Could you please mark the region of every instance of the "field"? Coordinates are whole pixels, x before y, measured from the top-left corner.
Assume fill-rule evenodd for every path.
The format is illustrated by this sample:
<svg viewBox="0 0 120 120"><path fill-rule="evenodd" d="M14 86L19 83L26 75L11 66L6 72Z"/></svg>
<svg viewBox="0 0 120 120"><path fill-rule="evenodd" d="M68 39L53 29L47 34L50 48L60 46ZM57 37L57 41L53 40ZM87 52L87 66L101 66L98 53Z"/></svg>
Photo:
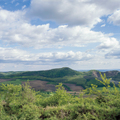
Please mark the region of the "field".
<svg viewBox="0 0 120 120"><path fill-rule="evenodd" d="M114 87L109 87L108 89L112 91L113 89L114 91ZM98 87L97 90L102 90L104 88L102 87ZM120 88L118 87L115 88L119 91L120 91Z"/></svg>

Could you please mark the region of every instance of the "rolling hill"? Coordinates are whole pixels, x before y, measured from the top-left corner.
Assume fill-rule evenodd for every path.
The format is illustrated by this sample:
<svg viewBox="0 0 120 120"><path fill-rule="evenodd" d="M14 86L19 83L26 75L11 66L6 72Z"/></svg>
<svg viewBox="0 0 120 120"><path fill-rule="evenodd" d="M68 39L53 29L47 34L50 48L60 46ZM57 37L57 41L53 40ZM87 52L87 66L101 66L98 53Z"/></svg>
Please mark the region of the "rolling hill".
<svg viewBox="0 0 120 120"><path fill-rule="evenodd" d="M71 70L73 69L66 67L62 67L64 68L59 68L55 69L40 71L29 71L23 72L25 71L17 72L12 72L0 73L0 84L2 83L7 84L11 83L12 84L25 84L25 83L29 78L30 82L30 85L36 90L51 91L55 91L55 85L62 82L66 90L71 91L78 91L82 89L84 89L91 86L91 84L95 84L99 86L97 87L102 87L103 85L99 82L94 79L96 78L100 79L99 71L97 70L92 70L85 72L79 72L75 70ZM105 73L107 77L107 78L111 78L115 81L120 81L120 72L118 71L108 71L106 72L100 72L103 74ZM112 86L112 83L111 84Z"/></svg>

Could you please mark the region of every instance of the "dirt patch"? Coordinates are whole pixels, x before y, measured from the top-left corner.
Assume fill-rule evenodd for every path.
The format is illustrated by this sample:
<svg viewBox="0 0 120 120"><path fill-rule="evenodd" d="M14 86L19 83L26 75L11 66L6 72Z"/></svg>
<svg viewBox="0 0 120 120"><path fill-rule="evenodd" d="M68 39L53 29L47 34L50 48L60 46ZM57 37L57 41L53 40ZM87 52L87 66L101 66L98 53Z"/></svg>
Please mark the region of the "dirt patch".
<svg viewBox="0 0 120 120"><path fill-rule="evenodd" d="M117 73L120 73L119 71L108 71L104 72L101 72L101 74L104 75L104 73L106 74L106 77L113 77L117 75L119 74ZM99 72L95 71L93 71L92 75L96 78L97 78L101 79L100 74Z"/></svg>
<svg viewBox="0 0 120 120"><path fill-rule="evenodd" d="M55 91L56 90L55 85L50 84L46 84L49 82L38 80L32 80L34 81L29 81L31 87L34 88L35 91L41 90L48 91ZM21 82L21 83L25 85L25 82Z"/></svg>
<svg viewBox="0 0 120 120"><path fill-rule="evenodd" d="M34 88L35 91L41 90L46 91L52 91L50 92L55 91L56 91L56 87L55 86L57 85L50 84L46 84L49 82L45 81L37 80L32 80L34 81L29 81L31 87ZM68 86L72 91L75 91L72 93L76 92L76 93L83 89L83 87L79 86L74 85L76 84L62 83ZM11 79L0 79L0 82L11 81ZM25 83L28 81L21 81L21 83L25 85ZM64 89L67 90L67 88Z"/></svg>
<svg viewBox="0 0 120 120"><path fill-rule="evenodd" d="M66 85L73 91L80 92L80 90L81 90L85 89L81 86L76 86L75 84L63 83Z"/></svg>
<svg viewBox="0 0 120 120"><path fill-rule="evenodd" d="M55 86L57 85L50 84L46 84L49 82L38 80L32 80L34 81L29 81L31 87L35 89L36 91L40 90L47 91L56 91L56 90ZM69 87L70 87L70 88L74 94L75 91L77 94L77 91L79 95L80 90L83 90L84 88L80 86L76 86L75 84L63 83L66 85ZM25 82L21 82L21 83L25 85ZM67 90L67 88L64 89Z"/></svg>
<svg viewBox="0 0 120 120"><path fill-rule="evenodd" d="M11 81L13 79L0 79L0 82Z"/></svg>

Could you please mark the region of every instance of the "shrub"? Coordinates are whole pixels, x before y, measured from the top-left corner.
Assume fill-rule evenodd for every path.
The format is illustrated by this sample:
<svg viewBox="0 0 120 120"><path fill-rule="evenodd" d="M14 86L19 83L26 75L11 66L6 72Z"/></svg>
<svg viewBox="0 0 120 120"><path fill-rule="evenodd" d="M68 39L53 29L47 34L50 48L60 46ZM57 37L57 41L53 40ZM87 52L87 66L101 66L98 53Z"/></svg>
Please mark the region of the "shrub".
<svg viewBox="0 0 120 120"><path fill-rule="evenodd" d="M39 105L40 103L43 107L50 106L48 105L54 106L63 105L70 102L72 97L72 95L66 92L65 88L62 86L62 83L59 83L59 85L56 85L57 89L54 94L53 93L50 97L43 99L45 100L41 99L39 102Z"/></svg>
<svg viewBox="0 0 120 120"><path fill-rule="evenodd" d="M5 86L6 85L2 84L2 88L5 92L6 90L6 93L4 93L4 99L6 103L6 104L3 105L3 107L2 111L8 114L9 115L11 115L16 114L19 118L23 116L27 118L35 118L37 116L38 118L38 114L37 114L39 110L35 104L36 100L37 97L39 97L34 95L36 94L34 90L31 90L29 85L28 82L24 85L23 86L23 92L22 90L22 86L20 85L15 85L15 86L12 84Z"/></svg>

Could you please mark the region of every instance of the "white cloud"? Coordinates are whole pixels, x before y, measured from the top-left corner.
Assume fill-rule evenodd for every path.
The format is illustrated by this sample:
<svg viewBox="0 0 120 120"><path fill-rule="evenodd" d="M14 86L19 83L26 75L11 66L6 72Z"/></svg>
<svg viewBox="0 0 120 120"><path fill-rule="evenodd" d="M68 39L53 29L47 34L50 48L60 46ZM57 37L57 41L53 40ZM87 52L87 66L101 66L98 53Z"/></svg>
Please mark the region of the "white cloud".
<svg viewBox="0 0 120 120"><path fill-rule="evenodd" d="M11 12L4 10L0 10L0 38L1 40L10 44L12 44L16 43L23 46L28 47L33 47L38 49L43 48L58 47L69 46L73 46L82 47L87 44L90 43L96 43L100 42L100 43L108 41L111 41L112 38L108 35L104 34L100 32L95 32L91 30L89 29L91 28L77 26L69 27L66 25L59 26L58 28L50 28L49 25L50 24L38 25L37 26L29 24L27 20L25 20L24 16L25 12L15 11L17 12ZM115 41L117 41L116 39Z"/></svg>
<svg viewBox="0 0 120 120"><path fill-rule="evenodd" d="M78 26L74 27L66 27L68 26L63 27L59 26L59 27L54 29L50 28L49 29L49 24L43 25L33 26L27 23L24 23L16 29L14 28L8 31L8 30L1 35L2 37L0 38L10 43L17 43L24 46L37 48L38 49L47 47L46 48L52 47L74 46L80 47L84 45L89 43L102 42L107 41L111 41L109 37L110 36L105 35L100 32L96 32L92 31L88 28L83 28Z"/></svg>
<svg viewBox="0 0 120 120"><path fill-rule="evenodd" d="M74 2L75 6L78 1L75 0L75 2L65 0L69 6L63 9L63 13L59 13L60 17L58 16L53 19L61 23L68 22L68 25L61 25L56 28L50 28L50 24L38 25L31 25L28 19L25 17L27 8L21 11L18 11L12 12L6 10L0 9L0 41L8 44L8 46L18 44L23 47L31 47L34 49L51 48L55 48L70 47L85 47L89 45L89 43L95 43L98 45L96 50L99 50L95 53L94 46L92 51L83 52L77 51L79 52L68 51L70 52L55 52L37 53L35 54L21 50L17 49L7 48L0 48L0 62L4 64L3 68L6 67L10 62L12 67L13 66L17 66L23 69L21 66L25 65L26 68L27 68L26 66L31 66L29 67L28 68L35 68L38 64L38 69L42 69L39 67L42 66L46 64L46 69L48 65L50 69L56 66L62 67L60 66L71 66L74 68L76 65L76 68L79 67L84 69L84 66L89 67L91 70L92 66L97 67L105 67L112 63L111 61L115 61L116 63L115 64L110 67L112 67L117 66L118 62L117 60L114 60L114 58L120 58L119 56L119 52L112 51L116 49L114 48L119 48L120 46L118 40L113 37L112 38L112 34L105 34L101 32L96 32L94 31L89 28L98 22L99 21L95 22L96 18L101 18L99 17L103 15L104 7L103 8L104 4L99 4L98 11L100 10L100 5L102 9L100 13L100 14L91 17L92 13L90 8L90 19L88 13L85 19L84 15L82 20L78 15L78 19L77 17L72 18L73 15L68 15L70 7L74 4L70 4ZM93 5L97 6L98 4L97 2L91 3L91 0L81 0L83 1L78 4L85 6L84 7L90 4L92 8ZM104 13L106 15L112 11L110 9L111 7L113 12L116 8L108 3L109 4L106 8L107 10L108 11ZM58 4L59 2L61 3L60 7L63 6L63 0L62 2L58 0ZM47 2L42 3L46 5L47 3L48 2L48 7L49 9L49 4L50 3L46 0ZM80 27L77 22L80 18L80 23ZM54 13L53 15L58 14L53 12L52 10L51 14ZM111 51L115 52L114 55L110 52ZM32 3L31 5L31 10L33 9ZM63 16L63 20L61 20L61 16ZM70 21L69 21L68 17L71 17ZM100 51L101 52L97 55L98 51ZM79 13L74 14L77 16L78 14ZM104 1L103 0L100 2L102 3ZM72 7L76 10L77 8ZM57 7L53 10L58 9ZM106 60L105 58L110 58ZM108 60L108 64L107 65L107 60ZM74 13L74 9L72 12ZM85 23L81 24L85 21ZM81 11L80 16L82 13ZM75 21L76 23L72 22ZM88 11L87 8L86 11ZM86 19L89 18L89 20ZM66 14L66 19L65 17ZM93 54L90 53L92 52Z"/></svg>
<svg viewBox="0 0 120 120"><path fill-rule="evenodd" d="M56 0L58 1L52 0L32 0L30 9L29 9L27 14L29 14L34 17L38 17L43 20L50 20L55 21L61 24L76 25L87 26L92 27L99 22L101 22L101 19L100 19L102 16L111 14L113 11L120 7L120 3L119 0L109 0L109 3L108 1L100 0L73 0L75 1L69 0Z"/></svg>
<svg viewBox="0 0 120 120"><path fill-rule="evenodd" d="M17 2L15 6L18 6L20 4L18 3Z"/></svg>
<svg viewBox="0 0 120 120"><path fill-rule="evenodd" d="M6 48L0 47L0 59L1 63L14 63L12 62L27 64L31 64L32 61L32 64L54 64L56 61L58 65L60 61L61 62L68 61L70 64L71 60L72 62L79 61L88 60L93 58L93 56L89 54L83 52L83 53L79 51L77 52L70 51L68 52L55 52L41 53L37 53L35 54L27 52L23 50L10 48Z"/></svg>
<svg viewBox="0 0 120 120"><path fill-rule="evenodd" d="M101 56L100 54L93 56L89 55L91 54L86 54L85 56L84 52L75 52L71 51L64 53L66 52L46 53L40 53L32 55L29 53L23 54L23 56L21 55L23 58L26 56L24 55L29 55L26 57L31 59L25 61L25 59L21 59L15 61L13 57L13 62L9 58L9 61L5 61L0 60L0 71L16 71L31 70L29 71L38 70L46 70L54 68L59 68L67 66L73 69L79 70L84 69L90 70L91 69L114 69L118 68L118 67L120 63L119 59L114 59L112 56L110 59L106 59L103 55ZM10 48L10 54L14 54L14 52L11 52ZM36 60L32 58L37 58ZM86 57L86 59L82 59L85 57ZM17 56L16 54L14 57ZM4 52L6 51L5 49ZM19 53L20 55L20 50ZM15 50L17 50L16 48ZM9 52L8 53L9 55ZM6 55L7 57L7 54Z"/></svg>
<svg viewBox="0 0 120 120"><path fill-rule="evenodd" d="M106 24L102 24L104 25L101 25L101 27L105 27Z"/></svg>
<svg viewBox="0 0 120 120"><path fill-rule="evenodd" d="M108 20L111 24L113 22L114 25L118 25L119 27L120 23L120 9L118 10L117 10L110 16L109 16Z"/></svg>
<svg viewBox="0 0 120 120"><path fill-rule="evenodd" d="M1 25L2 29L8 27L6 26L11 27L12 27L12 28L16 26L17 25L18 27L17 23L21 23L25 22L25 18L24 20L25 15L24 17L25 11L17 11L13 12L2 9L0 9L0 23L2 26ZM3 26L2 24L3 22ZM5 25L6 24L8 25Z"/></svg>
<svg viewBox="0 0 120 120"><path fill-rule="evenodd" d="M107 53L103 52L103 53L101 52L93 55L85 52L79 52L81 51L75 52L71 51L65 52L54 52L38 53L34 53L34 54L29 52L18 49L8 48L4 48L0 47L0 63L2 63L0 70L5 70L6 67L8 71L8 66L12 66L13 67L9 70L38 70L52 68L56 67L67 66L71 67L75 69L99 69L105 69L106 67L110 69L110 68L114 68L118 66L119 60L115 60L115 58L120 58L120 49L115 49ZM41 65L42 67L42 68L40 67Z"/></svg>
<svg viewBox="0 0 120 120"><path fill-rule="evenodd" d="M28 0L23 0L23 2L27 1Z"/></svg>
<svg viewBox="0 0 120 120"><path fill-rule="evenodd" d="M53 1L45 0L46 1L40 0L32 0L31 3L31 8L29 12L30 12L32 16L36 16L40 18L40 19L49 20L53 20L59 22L61 24L76 25L91 26L91 27L95 24L102 21L101 20L99 17L101 15L101 11L98 9L96 13L97 6L86 1L81 1L73 0L75 1L63 0L56 0L58 1L51 0Z"/></svg>
<svg viewBox="0 0 120 120"><path fill-rule="evenodd" d="M105 58L109 59L114 58L116 59L120 59L120 47L118 48L112 49L111 51L106 54L105 53Z"/></svg>
<svg viewBox="0 0 120 120"><path fill-rule="evenodd" d="M26 5L25 5L21 8L24 9L26 8Z"/></svg>
<svg viewBox="0 0 120 120"><path fill-rule="evenodd" d="M0 70L4 71L15 70L36 70L49 69L57 67L61 67L68 66L73 68L74 69L97 69L99 68L104 69L109 66L109 68L114 68L118 66L118 64L119 60L115 60L115 58L119 58L120 57L120 49L117 49L107 54L105 53L103 55L102 53L93 55L88 53L78 51L78 52L69 51L67 52L54 52L38 53L34 53L34 54L23 50L12 48L6 48L0 47L0 63L1 65ZM104 55L105 54L105 57L104 59ZM118 55L119 57L117 57Z"/></svg>
<svg viewBox="0 0 120 120"><path fill-rule="evenodd" d="M33 47L37 49L55 47L53 48L57 47L72 46L83 47L90 43L99 43L101 44L97 47L100 49L107 49L115 47L119 45L119 43L114 37L110 37L113 35L111 34L105 34L101 32L96 32L87 27L75 26L70 27L67 25L63 25L59 26L56 28L51 28L50 29L49 24L39 25L31 25L25 18L25 11L18 11L12 12L5 10L1 9L3 10L0 10L0 39L1 41L9 43L9 45L12 44L17 44L21 45L25 47Z"/></svg>
<svg viewBox="0 0 120 120"><path fill-rule="evenodd" d="M111 49L116 48L120 46L119 41L118 41L114 38L110 38L112 39L108 39L103 42L98 46L96 47L99 49L110 49L113 48Z"/></svg>
<svg viewBox="0 0 120 120"><path fill-rule="evenodd" d="M5 61L17 61L18 60L19 61L27 59L24 57L26 56L26 52L22 50L10 48L4 48L0 47L0 60L4 62Z"/></svg>
<svg viewBox="0 0 120 120"><path fill-rule="evenodd" d="M12 0L11 3L14 3L15 1L16 0Z"/></svg>
<svg viewBox="0 0 120 120"><path fill-rule="evenodd" d="M103 0L90 0L90 2L91 2L98 6L100 10L101 9L104 9L104 13L105 15L109 13L111 13L117 9L119 9L120 7L120 1L118 0L105 0L107 1ZM106 10L106 11L105 12L105 10Z"/></svg>

